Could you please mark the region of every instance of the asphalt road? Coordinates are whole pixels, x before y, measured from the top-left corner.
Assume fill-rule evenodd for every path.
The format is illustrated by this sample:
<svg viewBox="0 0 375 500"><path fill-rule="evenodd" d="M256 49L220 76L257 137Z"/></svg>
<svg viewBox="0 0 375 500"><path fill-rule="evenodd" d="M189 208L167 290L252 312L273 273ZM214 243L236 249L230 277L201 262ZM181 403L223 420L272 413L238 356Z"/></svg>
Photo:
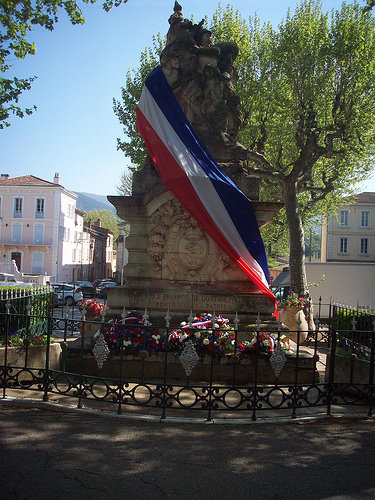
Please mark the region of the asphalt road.
<svg viewBox="0 0 375 500"><path fill-rule="evenodd" d="M375 429L373 420L325 420L320 422L253 425L234 425L161 423L82 413L57 412L35 408L19 408L0 405L0 498L9 500L110 499L302 499L364 499L375 498Z"/></svg>

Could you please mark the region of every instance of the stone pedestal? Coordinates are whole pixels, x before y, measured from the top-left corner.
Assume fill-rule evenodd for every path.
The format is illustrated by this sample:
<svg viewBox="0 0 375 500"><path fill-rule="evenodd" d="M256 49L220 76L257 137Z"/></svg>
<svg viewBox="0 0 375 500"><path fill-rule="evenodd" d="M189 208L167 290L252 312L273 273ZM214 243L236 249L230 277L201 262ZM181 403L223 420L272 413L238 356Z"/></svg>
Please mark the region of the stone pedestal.
<svg viewBox="0 0 375 500"><path fill-rule="evenodd" d="M136 309L142 312L147 306L151 321L159 320L163 322L168 308L172 316L185 319L192 309L194 314L206 312L221 314L229 316L237 313L247 316L246 322L255 321L257 312L264 318L272 319L273 306L270 301L263 296L256 287L203 230L167 189L161 181L155 169L150 165L134 174L132 196L108 196L109 201L116 207L118 215L130 225L130 233L125 243L129 256L128 264L124 268L125 285L108 290L108 298L109 314L120 314L125 306L127 310ZM260 225L270 220L279 207L274 204L263 204L257 202ZM258 179L247 179L248 195L258 200ZM227 163L226 170L231 167Z"/></svg>

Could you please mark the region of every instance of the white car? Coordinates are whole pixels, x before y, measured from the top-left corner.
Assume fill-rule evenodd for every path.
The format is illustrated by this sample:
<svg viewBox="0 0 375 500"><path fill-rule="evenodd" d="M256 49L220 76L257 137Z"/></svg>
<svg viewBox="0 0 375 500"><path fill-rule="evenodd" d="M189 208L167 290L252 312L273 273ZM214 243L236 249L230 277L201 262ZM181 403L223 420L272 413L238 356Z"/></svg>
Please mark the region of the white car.
<svg viewBox="0 0 375 500"><path fill-rule="evenodd" d="M55 283L51 285L53 290L54 298L54 306L56 307L60 305L66 305L71 306L83 300L83 295L81 291L76 291L77 286L63 283Z"/></svg>

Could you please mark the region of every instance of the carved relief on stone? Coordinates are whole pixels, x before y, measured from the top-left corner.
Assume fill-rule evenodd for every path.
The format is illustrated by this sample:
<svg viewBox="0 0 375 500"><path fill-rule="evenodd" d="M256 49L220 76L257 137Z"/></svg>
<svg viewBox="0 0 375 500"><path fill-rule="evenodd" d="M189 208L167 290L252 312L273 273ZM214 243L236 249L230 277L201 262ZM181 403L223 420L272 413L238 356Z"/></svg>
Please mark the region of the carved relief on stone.
<svg viewBox="0 0 375 500"><path fill-rule="evenodd" d="M171 281L185 282L190 284L209 283L215 280L215 275L222 260L223 253L215 243L205 233L191 216L180 204L177 200L173 199L160 206L153 214L151 219L149 255L154 264L154 271L163 271L163 277Z"/></svg>

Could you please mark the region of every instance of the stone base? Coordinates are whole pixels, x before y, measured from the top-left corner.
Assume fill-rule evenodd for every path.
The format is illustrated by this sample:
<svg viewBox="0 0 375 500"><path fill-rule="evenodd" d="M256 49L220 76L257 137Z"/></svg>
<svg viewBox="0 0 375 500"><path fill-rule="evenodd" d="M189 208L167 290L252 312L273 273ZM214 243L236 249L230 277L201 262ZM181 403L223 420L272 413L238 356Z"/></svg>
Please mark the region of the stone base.
<svg viewBox="0 0 375 500"><path fill-rule="evenodd" d="M186 320L192 310L194 315L214 312L230 319L232 324L237 311L240 318L240 329L248 324L255 324L259 312L263 322L275 322L272 303L260 293L254 293L219 291L216 286L201 288L202 287L184 286L161 288L147 286L137 287L125 285L108 290L108 297L109 315L114 316L121 314L124 308L128 311L135 310L143 313L146 307L152 323L156 326L165 325L165 317L168 310L171 317L171 326L179 326L180 322Z"/></svg>
<svg viewBox="0 0 375 500"><path fill-rule="evenodd" d="M214 360L213 369L213 381L232 385L234 376L234 385L241 385L253 384L255 380L255 371L256 357L253 353L248 355L241 355L239 364L233 364L238 359L230 355L226 355ZM162 383L164 376L165 353L153 353L144 358L144 367L143 360L138 356L128 355L123 358L122 380L139 382L140 380L151 383ZM298 360L298 375L297 379L299 384L319 382L319 375L316 369L316 362L310 354L302 351ZM168 382L186 382L186 374L178 356L173 353L168 353L167 370L166 377ZM259 355L258 364L258 374L257 383L262 384L275 384L276 378L270 362L270 357L266 355ZM194 367L189 380L201 383L208 383L210 378L211 364L211 356L205 356ZM278 384L295 384L296 355L287 355L287 361L278 378ZM120 379L120 357L111 353L104 364L102 371L102 377ZM65 370L74 374L80 371L80 352L69 349L65 361ZM83 360L83 375L98 376L99 370L95 359L91 351L86 351Z"/></svg>

